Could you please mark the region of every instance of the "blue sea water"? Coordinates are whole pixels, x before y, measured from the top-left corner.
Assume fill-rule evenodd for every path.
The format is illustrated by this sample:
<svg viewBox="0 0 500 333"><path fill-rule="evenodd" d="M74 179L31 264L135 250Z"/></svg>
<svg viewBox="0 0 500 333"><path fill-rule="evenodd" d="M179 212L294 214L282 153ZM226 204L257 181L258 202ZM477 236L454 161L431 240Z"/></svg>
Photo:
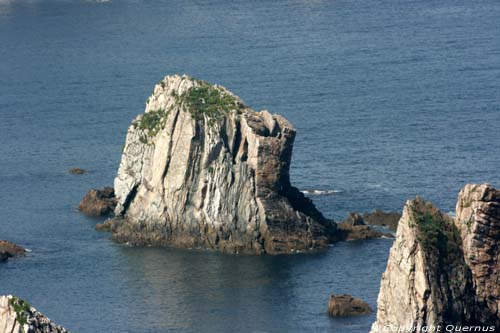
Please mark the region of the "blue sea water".
<svg viewBox="0 0 500 333"><path fill-rule="evenodd" d="M228 87L255 108L285 115L298 129L291 172L292 182L302 190L336 190L328 195L310 195L325 215L340 220L353 210L401 210L406 199L420 195L436 203L444 212L453 211L459 189L468 182L488 182L500 187L500 3L496 0L473 1L455 0L380 0L198 1L114 0L108 1L30 0L0 0L0 237L31 248L29 257L0 264L0 294L15 294L25 298L57 322L75 332L327 332L350 333L367 332L376 315L334 320L325 314L329 293L349 293L363 298L375 309L379 284L392 240L340 243L321 254L271 257L231 256L214 253L147 248L130 248L110 242L109 235L94 231L97 220L82 216L76 209L79 201L88 188L113 184L128 123L142 110L155 82L167 74L185 73ZM77 166L90 170L83 176L69 175L68 169Z"/></svg>

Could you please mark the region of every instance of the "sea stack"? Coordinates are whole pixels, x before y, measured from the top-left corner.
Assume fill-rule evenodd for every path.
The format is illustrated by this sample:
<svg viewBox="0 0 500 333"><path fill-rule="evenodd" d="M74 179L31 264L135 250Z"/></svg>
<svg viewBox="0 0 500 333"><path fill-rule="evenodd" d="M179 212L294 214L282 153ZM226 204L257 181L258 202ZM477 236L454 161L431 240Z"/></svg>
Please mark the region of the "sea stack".
<svg viewBox="0 0 500 333"><path fill-rule="evenodd" d="M440 212L434 205L419 198L407 202L398 226L396 238L390 252L386 270L382 278L378 301L377 321L372 326L371 333L384 332L389 328L396 329L400 332L412 332L440 327L443 332L447 325L477 327L491 331L500 327L499 304L500 286L499 282L500 208L500 192L489 185L467 185L459 194L456 219Z"/></svg>
<svg viewBox="0 0 500 333"><path fill-rule="evenodd" d="M114 187L117 203L114 220L103 225L112 231L114 240L136 245L170 246L188 248L207 248L233 253L276 254L309 251L327 247L335 232L336 225L333 221L325 218L301 192L290 184L289 173L293 144L296 132L292 124L283 117L264 111L256 112L244 104L241 99L223 87L184 76L167 76L156 85L146 104L145 113L138 116L129 127L118 173L115 179Z"/></svg>

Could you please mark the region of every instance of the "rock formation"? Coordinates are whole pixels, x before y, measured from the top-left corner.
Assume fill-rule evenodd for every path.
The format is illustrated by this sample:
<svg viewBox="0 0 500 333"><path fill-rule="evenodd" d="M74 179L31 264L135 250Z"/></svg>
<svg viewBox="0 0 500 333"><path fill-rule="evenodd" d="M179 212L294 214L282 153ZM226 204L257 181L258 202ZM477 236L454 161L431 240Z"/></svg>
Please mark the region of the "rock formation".
<svg viewBox="0 0 500 333"><path fill-rule="evenodd" d="M372 312L372 310L368 304L359 298L355 298L350 295L345 294L336 296L332 294L329 299L328 310L329 315L335 317L343 317L361 315L368 314Z"/></svg>
<svg viewBox="0 0 500 333"><path fill-rule="evenodd" d="M364 218L358 213L354 212L350 213L347 219L341 223L337 225L337 236L339 240L364 240L373 238L388 237L392 239L393 235L389 233L384 233L373 229L367 225L365 225Z"/></svg>
<svg viewBox="0 0 500 333"><path fill-rule="evenodd" d="M431 204L419 198L406 203L397 231L396 239L391 249L386 271L383 275L378 300L377 321L373 324L371 332L383 332L386 327L399 328L402 333L425 327L444 327L448 325L480 325L489 329L500 328L500 318L498 314L500 289L499 276L500 269L498 252L500 220L500 192L487 185L467 185L460 193L457 206L457 216L456 220L441 212Z"/></svg>
<svg viewBox="0 0 500 333"><path fill-rule="evenodd" d="M20 246L19 246L15 244L4 240L0 240L0 262L5 261L9 258L11 257L15 257L24 256L26 252L26 250Z"/></svg>
<svg viewBox="0 0 500 333"><path fill-rule="evenodd" d="M370 213L364 213L363 216L364 221L369 225L377 225L384 226L390 229L396 231L398 223L401 217L401 214L396 212L385 212L377 209Z"/></svg>
<svg viewBox="0 0 500 333"><path fill-rule="evenodd" d="M68 331L62 327L54 324L48 318L26 302L16 297L10 296L0 296L0 332L11 333L67 333Z"/></svg>
<svg viewBox="0 0 500 333"><path fill-rule="evenodd" d="M500 329L500 191L487 184L481 185L466 185L459 195L456 210L456 224L461 233L465 261L472 274L472 279L475 292L475 302L477 319L482 322L491 322L496 319L496 323Z"/></svg>
<svg viewBox="0 0 500 333"><path fill-rule="evenodd" d="M186 76L169 76L159 82L148 99L145 112L134 120L128 130L125 146L115 183L115 191L118 204L115 211L116 219L100 226L112 231L114 240L137 245L159 245L192 248L208 248L228 252L265 253L274 254L325 248L334 235L336 223L323 217L310 200L290 184L289 171L295 132L294 127L283 117L264 111L256 112L249 108L237 97L223 87L196 80Z"/></svg>
<svg viewBox="0 0 500 333"><path fill-rule="evenodd" d="M84 214L91 216L105 216L113 213L117 203L114 192L114 189L111 187L106 187L102 189L92 189L88 191L80 203L79 208Z"/></svg>

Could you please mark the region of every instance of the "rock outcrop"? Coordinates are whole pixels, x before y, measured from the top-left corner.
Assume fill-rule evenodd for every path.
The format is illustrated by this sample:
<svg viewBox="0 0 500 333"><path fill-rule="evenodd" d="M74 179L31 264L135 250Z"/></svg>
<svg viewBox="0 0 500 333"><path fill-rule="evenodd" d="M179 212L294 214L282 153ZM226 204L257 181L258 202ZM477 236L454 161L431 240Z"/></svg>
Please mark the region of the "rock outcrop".
<svg viewBox="0 0 500 333"><path fill-rule="evenodd" d="M462 245L465 261L472 274L472 279L475 292L475 311L478 320L485 323L495 321L500 330L500 191L487 184L482 185L466 185L459 195L456 210L456 224L461 233Z"/></svg>
<svg viewBox="0 0 500 333"><path fill-rule="evenodd" d="M0 296L0 332L11 333L67 333L68 331L62 327L53 323L46 316L39 312L25 301L13 296Z"/></svg>
<svg viewBox="0 0 500 333"><path fill-rule="evenodd" d="M500 269L498 252L500 219L500 192L487 185L467 185L460 193L457 206L457 216L456 220L441 212L431 204L419 198L407 202L398 226L396 238L391 250L386 270L383 275L378 300L377 321L373 324L371 332L384 332L387 327L397 328L401 332L414 332L426 327L445 327L449 325L475 327L479 325L491 331L496 328L500 328L500 318L498 314L500 284L498 273Z"/></svg>
<svg viewBox="0 0 500 333"><path fill-rule="evenodd" d="M0 262L5 261L9 258L14 257L24 256L26 254L26 250L20 246L10 242L4 240L0 240Z"/></svg>
<svg viewBox="0 0 500 333"><path fill-rule="evenodd" d="M284 117L264 111L256 112L249 108L236 96L224 88L184 76L168 76L156 85L152 94L148 99L145 112L134 120L128 130L126 141L114 188L118 204L115 211L117 218L103 226L112 231L114 240L136 245L158 245L191 248L207 248L228 252L265 253L274 254L313 250L326 247L335 233L335 223L323 217L310 200L290 184L289 173L293 144L296 133L294 127Z"/></svg>
<svg viewBox="0 0 500 333"><path fill-rule="evenodd" d="M93 189L89 190L81 201L79 205L79 210L85 214L91 216L104 216L112 214L117 205L117 201L115 197L114 189L111 187L106 187L102 189Z"/></svg>
<svg viewBox="0 0 500 333"><path fill-rule="evenodd" d="M358 213L354 212L350 213L347 219L337 225L337 236L339 240L365 240L375 238L386 237L391 238L394 236L389 233L385 233L375 230L369 226L365 224L363 217Z"/></svg>
<svg viewBox="0 0 500 333"><path fill-rule="evenodd" d="M377 225L386 227L391 230L397 230L397 226L399 221L401 217L401 214L396 212L385 212L377 209L372 212L363 214L363 218L366 224L371 225Z"/></svg>
<svg viewBox="0 0 500 333"><path fill-rule="evenodd" d="M329 299L328 310L329 315L335 317L344 317L362 315L368 314L372 312L372 310L368 304L359 298L355 298L348 294L338 295L337 296L332 294Z"/></svg>

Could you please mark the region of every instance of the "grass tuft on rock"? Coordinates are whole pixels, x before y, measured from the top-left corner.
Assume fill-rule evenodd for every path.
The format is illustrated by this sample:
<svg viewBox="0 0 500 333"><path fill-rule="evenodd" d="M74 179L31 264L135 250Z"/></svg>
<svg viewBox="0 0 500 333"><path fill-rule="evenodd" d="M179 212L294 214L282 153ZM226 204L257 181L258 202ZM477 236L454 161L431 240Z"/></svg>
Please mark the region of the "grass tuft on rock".
<svg viewBox="0 0 500 333"><path fill-rule="evenodd" d="M150 141L148 139L153 137L157 135L159 131L165 127L167 118L169 112L163 109L159 109L157 110L153 110L147 113L143 114L142 118L134 122L133 123L134 128L142 131L142 135L140 137L141 142L146 144Z"/></svg>
<svg viewBox="0 0 500 333"><path fill-rule="evenodd" d="M240 109L238 103L235 97L230 94L219 87L213 86L203 81L197 81L199 85L188 90L176 97L178 101L186 106L194 119L199 120L203 119L205 115L210 119L217 119L224 115L228 115L231 111Z"/></svg>
<svg viewBox="0 0 500 333"><path fill-rule="evenodd" d="M414 224L410 226L417 228L417 237L424 250L430 253L445 255L460 251L462 243L460 232L453 222L451 218L441 213L433 206L429 204L424 205L417 203L413 210L414 220Z"/></svg>
<svg viewBox="0 0 500 333"><path fill-rule="evenodd" d="M14 312L16 312L16 319L19 323L21 327L21 332L24 332L24 325L29 323L27 322L28 314L29 309L30 311L31 306L29 303L16 297L12 297L9 301L9 305L13 308Z"/></svg>

